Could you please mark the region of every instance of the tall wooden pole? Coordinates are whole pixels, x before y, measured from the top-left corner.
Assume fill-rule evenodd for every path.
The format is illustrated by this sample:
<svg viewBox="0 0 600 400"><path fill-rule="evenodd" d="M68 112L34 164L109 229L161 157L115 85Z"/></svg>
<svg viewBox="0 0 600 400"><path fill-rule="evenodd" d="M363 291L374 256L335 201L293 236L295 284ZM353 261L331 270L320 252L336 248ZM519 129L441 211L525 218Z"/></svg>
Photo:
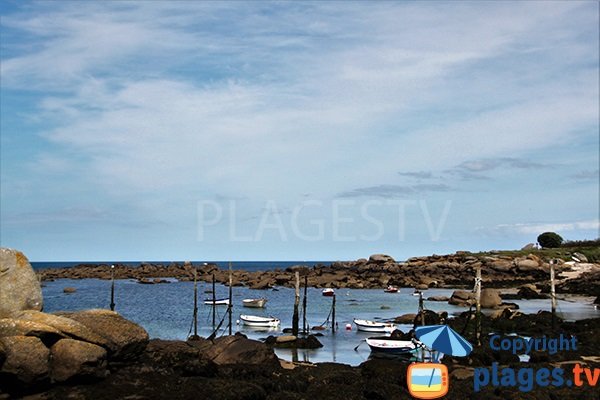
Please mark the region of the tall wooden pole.
<svg viewBox="0 0 600 400"><path fill-rule="evenodd" d="M111 265L111 296L110 307L111 311L114 311L115 307L114 296L115 288L114 275L114 271L115 265Z"/></svg>
<svg viewBox="0 0 600 400"><path fill-rule="evenodd" d="M197 271L195 267L194 270L194 312L193 310L194 318L194 338L198 337L197 333L198 313L197 291Z"/></svg>
<svg viewBox="0 0 600 400"><path fill-rule="evenodd" d="M481 265L477 265L476 270L476 322L476 341L478 346L481 346L481 306L480 302L481 298Z"/></svg>
<svg viewBox="0 0 600 400"><path fill-rule="evenodd" d="M229 303L228 307L229 327L229 335L232 335L232 309L233 305L232 300L232 265L230 261L229 266Z"/></svg>
<svg viewBox="0 0 600 400"><path fill-rule="evenodd" d="M215 314L216 308L216 304L215 281L215 276L213 272L212 277L212 322L213 330L216 325L216 312Z"/></svg>
<svg viewBox="0 0 600 400"><path fill-rule="evenodd" d="M300 295L300 282L299 273L297 270L295 273L295 297L293 313L292 328L292 333L294 336L298 336L299 324L299 311L298 311Z"/></svg>
<svg viewBox="0 0 600 400"><path fill-rule="evenodd" d="M335 324L335 317L336 299L336 295L334 292L332 302L332 333L335 333L336 329Z"/></svg>
<svg viewBox="0 0 600 400"><path fill-rule="evenodd" d="M303 308L303 331L302 329L303 334L307 334L307 328L308 330L307 323L307 316L306 311L307 313L307 293L308 279L308 275L305 275L304 280L304 287Z"/></svg>
<svg viewBox="0 0 600 400"><path fill-rule="evenodd" d="M550 261L550 284L551 306L552 324L552 328L554 331L556 322L555 323L556 317L556 308L557 304L555 288L555 261L554 259Z"/></svg>

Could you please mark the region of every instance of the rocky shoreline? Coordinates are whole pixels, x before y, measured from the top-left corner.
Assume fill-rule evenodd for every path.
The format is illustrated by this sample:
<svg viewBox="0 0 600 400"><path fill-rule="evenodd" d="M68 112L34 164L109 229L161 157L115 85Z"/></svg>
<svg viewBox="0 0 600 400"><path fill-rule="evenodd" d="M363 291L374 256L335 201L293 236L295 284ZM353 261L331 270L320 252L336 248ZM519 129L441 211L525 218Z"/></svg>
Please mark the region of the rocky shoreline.
<svg viewBox="0 0 600 400"><path fill-rule="evenodd" d="M397 262L390 256L379 254L355 261L335 262L330 265L296 266L268 271L233 270L232 286L244 286L254 289L267 289L277 286L294 287L294 274L297 270L302 277L307 276L308 286L320 288L384 288L390 285L420 289L435 288L473 288L476 267L481 267L483 286L489 288L511 288L531 284L542 293L549 293L549 263L534 253L519 257L482 255L465 252L458 252L454 254L411 258L404 262ZM149 284L169 282L161 278L173 278L183 281L193 280L195 268L200 280L208 282L212 280L213 274L217 283L228 284L229 272L213 264L203 265L191 265L172 263L167 265L144 263L134 267L116 264L113 272L116 279L134 279L142 283ZM600 296L600 264L564 262L560 259L556 268L557 292L595 296ZM88 278L111 279L111 267L105 264L82 264L69 268L42 269L36 272L42 281L67 278L72 279L83 279Z"/></svg>
<svg viewBox="0 0 600 400"><path fill-rule="evenodd" d="M31 396L42 399L102 399L113 400L117 398L154 399L177 399L200 398L224 400L249 399L410 399L406 382L407 362L396 360L372 358L356 367L333 363L311 364L286 362L278 359L266 344L248 339L243 335L238 334L210 340L181 341L147 340L124 359L110 356L101 363L86 363L87 374L73 375L65 380L57 380L55 375L38 376L38 380L23 382L23 365L19 374L0 373L0 398ZM474 367L489 367L496 361L500 367L527 368L535 369L562 367L568 370L576 363L589 368L600 368L600 345L594 336L600 327L600 319L587 320L571 323L560 321L553 332L549 313L542 313L535 315L521 315L511 319L494 319L483 317L483 337L492 332L509 334L516 331L533 336L552 335L576 335L578 342L577 351L562 352L551 356L545 352L532 352L529 363L523 363L509 352L493 351L486 342L465 358L445 357L442 362L448 366L451 380L449 394L444 398L462 400L470 398L507 399L568 399L597 398L597 389L588 385L580 387L536 387L530 392L522 392L516 387L500 387L486 386L477 394L473 393ZM474 324L465 315L448 321L452 327L474 342ZM6 362L13 363L10 352ZM25 336L33 340L40 339L35 336ZM66 339L60 339L54 346Z"/></svg>

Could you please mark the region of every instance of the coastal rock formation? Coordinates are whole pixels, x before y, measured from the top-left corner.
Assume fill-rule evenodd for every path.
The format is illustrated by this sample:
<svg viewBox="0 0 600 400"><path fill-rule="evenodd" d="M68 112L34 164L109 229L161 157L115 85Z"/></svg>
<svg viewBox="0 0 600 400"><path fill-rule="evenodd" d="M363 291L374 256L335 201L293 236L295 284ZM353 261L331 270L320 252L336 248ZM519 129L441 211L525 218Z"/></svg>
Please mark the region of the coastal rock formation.
<svg viewBox="0 0 600 400"><path fill-rule="evenodd" d="M44 313L36 311L23 311L15 316L21 321L29 321L51 327L63 334L69 337L86 342L105 347L108 347L108 340L99 335L83 324L72 319L57 315Z"/></svg>
<svg viewBox="0 0 600 400"><path fill-rule="evenodd" d="M91 331L105 340L111 358L122 360L136 358L145 348L149 339L148 333L139 325L124 318L117 313L113 311L97 309L74 312L66 312L56 313L59 315L76 321L87 327Z"/></svg>
<svg viewBox="0 0 600 400"><path fill-rule="evenodd" d="M238 333L231 336L224 336L214 340L214 343L203 352L203 356L218 365L239 364L264 365L279 366L279 362L273 351L267 347L264 343L254 340L249 339L244 335Z"/></svg>
<svg viewBox="0 0 600 400"><path fill-rule="evenodd" d="M31 321L12 318L4 318L0 320L0 337L19 336L32 336L51 341L65 336L60 331L48 325L42 323Z"/></svg>
<svg viewBox="0 0 600 400"><path fill-rule="evenodd" d="M452 293L448 303L452 305L463 306L468 306L474 303L475 295L473 292L461 290L457 290Z"/></svg>
<svg viewBox="0 0 600 400"><path fill-rule="evenodd" d="M480 303L482 308L497 308L502 304L502 300L499 294L498 290L486 288L487 289L482 289L481 294Z"/></svg>
<svg viewBox="0 0 600 400"><path fill-rule="evenodd" d="M49 371L49 361L50 351L42 342L39 338L28 336L8 336L6 337L0 337L0 345L4 348L5 359L0 370L0 374L6 375L9 379L13 379L26 384L33 383L47 378Z"/></svg>
<svg viewBox="0 0 600 400"><path fill-rule="evenodd" d="M153 339L149 343L141 359L144 362L150 363L158 368L189 376L201 376L210 377L215 375L217 371L217 367L215 363L203 355L203 351L213 345L211 341L204 339L184 342Z"/></svg>
<svg viewBox="0 0 600 400"><path fill-rule="evenodd" d="M38 278L24 254L16 250L5 248L0 248L0 318L4 317L8 317L17 312L24 310L42 310L43 306L43 302L41 290Z"/></svg>
<svg viewBox="0 0 600 400"><path fill-rule="evenodd" d="M337 261L327 265L304 266L300 265L265 271L233 270L233 286L245 286L252 289L265 290L278 286L294 287L294 272L308 279L308 286L320 288L384 288L389 285L425 289L432 288L473 288L476 268L481 268L483 288L497 288L516 287L529 283L546 283L549 278L549 259L544 259L539 250L532 250L531 254L499 252L478 253L460 252L453 254L411 258L403 262L397 262L390 256L379 254L353 261ZM192 281L195 269L199 280L211 282L213 275L218 283L228 285L229 271L212 264L195 266L176 263L162 264L143 263L138 266L115 265L114 273L115 279L130 279L150 283L156 279L169 277L184 281ZM562 266L557 272L557 291L598 295L594 286L586 282L583 275L600 269L598 264L580 264L576 267ZM38 271L41 280L52 280L62 278L80 279L89 278L111 279L111 265L101 264L82 264L71 268L46 269ZM462 306L468 306L469 300L454 298L453 303Z"/></svg>
<svg viewBox="0 0 600 400"><path fill-rule="evenodd" d="M107 374L107 363L106 361L107 353L105 349L99 346L93 344L71 339L61 339L52 346L50 350L51 358L51 378L56 381L61 382L66 381L76 376L81 379L90 378L104 378Z"/></svg>

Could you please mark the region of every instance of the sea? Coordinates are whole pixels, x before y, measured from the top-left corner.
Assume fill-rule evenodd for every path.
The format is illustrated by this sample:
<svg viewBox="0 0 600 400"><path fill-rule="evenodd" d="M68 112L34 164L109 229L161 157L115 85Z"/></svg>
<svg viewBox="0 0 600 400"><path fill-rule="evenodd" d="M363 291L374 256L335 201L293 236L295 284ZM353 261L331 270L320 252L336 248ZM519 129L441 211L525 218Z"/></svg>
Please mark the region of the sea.
<svg viewBox="0 0 600 400"><path fill-rule="evenodd" d="M323 330L313 331L324 335L317 337L324 347L314 350L299 350L277 349L276 353L281 358L293 361L318 362L333 362L358 365L370 358L370 351L364 340L373 333L357 332L353 318L380 321L387 321L404 314L418 312L418 297L413 296L414 288L400 288L399 293L386 293L380 289L336 289L335 333L332 329L332 297L323 297L321 289L307 288L307 310L306 321L309 327L321 326ZM115 281L115 310L125 317L143 326L152 338L185 340L192 332L194 296L193 282L182 282L169 278L169 283L146 285L127 279ZM291 327L295 292L292 288L278 287L267 290L255 290L244 287L233 287L232 333L241 332L253 339L261 340L270 335L282 335L282 328ZM46 312L83 310L93 308L109 308L110 303L111 281L96 279L61 279L51 282L43 282L44 308ZM596 310L589 299L568 298L558 300L558 313L563 319L573 320L600 317L600 311ZM206 337L214 332L212 306L204 304L203 299L212 299L212 283L198 282L198 335ZM249 271L267 270L297 265L329 264L331 262L297 261L275 261L241 262L232 262L233 269L245 269ZM283 321L279 329L263 330L247 327L240 323L239 318L243 314L261 316L275 316ZM515 300L523 313L534 313L540 310L550 310L550 300ZM457 315L467 309L442 302L425 301L425 308L437 311L446 311L451 315ZM216 306L215 323L224 320L218 336L228 334L227 306ZM242 307L242 299L267 297L266 307L262 309ZM71 267L81 262L32 262L34 269L57 267ZM433 289L424 292L424 298L432 296L451 296L453 289ZM215 298L227 298L229 287L220 284L216 284ZM118 262L108 261L101 264L119 263L139 266L139 262ZM73 287L77 291L68 294L63 292L64 287ZM398 325L399 330L407 331L411 329L412 325ZM228 262L217 261L221 268L228 266ZM100 262L84 262L91 265ZM156 262L166 264L170 262Z"/></svg>

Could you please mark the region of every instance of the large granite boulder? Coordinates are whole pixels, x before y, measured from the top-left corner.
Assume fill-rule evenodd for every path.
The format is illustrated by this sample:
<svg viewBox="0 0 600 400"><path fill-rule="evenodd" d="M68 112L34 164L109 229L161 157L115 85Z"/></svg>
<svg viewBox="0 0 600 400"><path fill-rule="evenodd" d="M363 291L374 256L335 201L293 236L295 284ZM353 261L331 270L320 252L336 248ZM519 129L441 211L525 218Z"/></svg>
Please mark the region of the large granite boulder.
<svg viewBox="0 0 600 400"><path fill-rule="evenodd" d="M28 260L23 253L12 249L4 248L0 248L0 318L5 317L10 317L15 313L24 310L42 310L43 306L43 299L39 281Z"/></svg>
<svg viewBox="0 0 600 400"><path fill-rule="evenodd" d="M57 315L44 313L37 311L27 310L19 313L15 316L21 321L29 321L51 327L61 332L66 336L79 340L108 348L109 344L108 340L93 331L83 324L72 319Z"/></svg>
<svg viewBox="0 0 600 400"><path fill-rule="evenodd" d="M481 290L480 304L482 308L497 308L502 304L502 300L499 293L497 289L486 288Z"/></svg>
<svg viewBox="0 0 600 400"><path fill-rule="evenodd" d="M204 351L204 357L211 360L218 365L241 364L260 365L277 367L281 366L273 350L263 343L258 341L249 339L245 336L241 334L236 334L231 336L224 336L215 340L213 345Z"/></svg>
<svg viewBox="0 0 600 400"><path fill-rule="evenodd" d="M368 262L371 263L380 264L391 263L395 263L395 261L391 256L383 254L375 254L370 256Z"/></svg>
<svg viewBox="0 0 600 400"><path fill-rule="evenodd" d="M97 345L71 339L61 339L50 348L51 354L50 375L53 380L60 382L66 381L76 376L79 379L102 378L107 375L107 363L106 361L107 353L105 349Z"/></svg>
<svg viewBox="0 0 600 400"><path fill-rule="evenodd" d="M0 373L26 384L33 383L47 378L49 371L49 360L50 352L38 337L24 336L0 337L0 346L4 348L6 358L0 370Z"/></svg>
<svg viewBox="0 0 600 400"><path fill-rule="evenodd" d="M40 338L43 340L54 341L65 336L57 329L45 324L37 322L11 318L4 318L0 320L0 337L21 336L31 336Z"/></svg>
<svg viewBox="0 0 600 400"><path fill-rule="evenodd" d="M452 305L463 306L468 306L474 303L474 293L467 291L461 290L457 290L452 293L448 303Z"/></svg>
<svg viewBox="0 0 600 400"><path fill-rule="evenodd" d="M109 352L109 358L117 360L124 360L133 359L143 352L149 340L148 333L139 325L124 318L116 312L107 310L96 309L74 312L64 312L55 314L72 319L84 325L96 334L104 338L107 342L106 346Z"/></svg>

